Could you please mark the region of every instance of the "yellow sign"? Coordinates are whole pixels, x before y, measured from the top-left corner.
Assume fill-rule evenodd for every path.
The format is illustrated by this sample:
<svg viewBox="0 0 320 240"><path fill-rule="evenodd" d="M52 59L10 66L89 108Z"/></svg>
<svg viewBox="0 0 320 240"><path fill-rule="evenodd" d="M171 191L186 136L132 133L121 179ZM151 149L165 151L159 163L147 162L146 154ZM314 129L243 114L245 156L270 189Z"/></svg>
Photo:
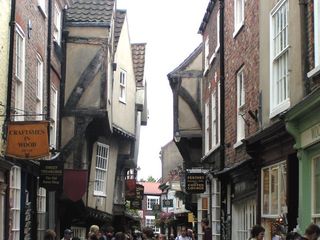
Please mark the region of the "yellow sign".
<svg viewBox="0 0 320 240"><path fill-rule="evenodd" d="M193 213L189 212L191 213L188 213L188 221L189 223L193 223L194 221L194 217Z"/></svg>
<svg viewBox="0 0 320 240"><path fill-rule="evenodd" d="M46 156L49 154L48 129L49 121L35 121L33 122L13 122L9 123L8 128L7 146L6 153L7 156L24 159L34 159Z"/></svg>

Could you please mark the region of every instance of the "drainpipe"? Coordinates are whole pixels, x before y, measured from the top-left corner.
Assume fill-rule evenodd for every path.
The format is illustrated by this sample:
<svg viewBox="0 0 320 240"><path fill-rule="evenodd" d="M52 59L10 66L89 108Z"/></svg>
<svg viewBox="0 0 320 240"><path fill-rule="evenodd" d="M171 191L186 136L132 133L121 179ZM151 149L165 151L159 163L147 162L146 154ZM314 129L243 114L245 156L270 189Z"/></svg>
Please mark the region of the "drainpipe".
<svg viewBox="0 0 320 240"><path fill-rule="evenodd" d="M47 111L46 120L50 120L50 115L51 109L50 111L51 101L51 60L52 40L52 0L48 0L48 23L47 42ZM49 134L51 133L49 132L48 132Z"/></svg>
<svg viewBox="0 0 320 240"><path fill-rule="evenodd" d="M224 53L224 0L219 0L220 21L219 22L220 52L220 56L219 60L220 64L220 170L223 170L225 166L225 76ZM227 185L226 186L222 175L221 188L221 197L220 202L221 209L220 219L222 228L220 234L223 240L227 238L227 231L228 231L226 222L227 220L227 192L222 189L226 189Z"/></svg>
<svg viewBox="0 0 320 240"><path fill-rule="evenodd" d="M16 0L11 0L11 9L10 28L10 38L9 53L9 57L8 76L7 95L6 110L6 114L4 127L6 128L11 116L11 105L12 91L13 71L14 46L15 26L15 14L16 4ZM4 133L6 133L8 129L5 129ZM6 138L6 134L5 134L5 138Z"/></svg>

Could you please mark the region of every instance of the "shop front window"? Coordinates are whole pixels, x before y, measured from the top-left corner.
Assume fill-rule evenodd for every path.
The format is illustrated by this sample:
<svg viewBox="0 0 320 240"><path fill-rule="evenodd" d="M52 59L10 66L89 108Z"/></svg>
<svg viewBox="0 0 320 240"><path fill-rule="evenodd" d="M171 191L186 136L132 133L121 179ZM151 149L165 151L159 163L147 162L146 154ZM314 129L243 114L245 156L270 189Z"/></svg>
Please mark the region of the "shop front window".
<svg viewBox="0 0 320 240"><path fill-rule="evenodd" d="M277 164L263 168L262 171L262 212L262 217L278 217L283 214L287 212L286 201L286 176L287 172L286 167L286 162L282 162Z"/></svg>

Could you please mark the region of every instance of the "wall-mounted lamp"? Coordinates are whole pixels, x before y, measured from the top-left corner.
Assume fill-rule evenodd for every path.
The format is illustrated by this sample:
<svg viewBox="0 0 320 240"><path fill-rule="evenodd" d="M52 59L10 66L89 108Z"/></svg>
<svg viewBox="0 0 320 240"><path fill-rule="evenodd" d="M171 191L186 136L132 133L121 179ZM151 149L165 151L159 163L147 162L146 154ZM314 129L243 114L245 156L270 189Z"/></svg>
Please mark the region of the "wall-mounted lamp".
<svg viewBox="0 0 320 240"><path fill-rule="evenodd" d="M174 141L176 142L180 142L181 138L180 132L178 131L176 131L174 135Z"/></svg>

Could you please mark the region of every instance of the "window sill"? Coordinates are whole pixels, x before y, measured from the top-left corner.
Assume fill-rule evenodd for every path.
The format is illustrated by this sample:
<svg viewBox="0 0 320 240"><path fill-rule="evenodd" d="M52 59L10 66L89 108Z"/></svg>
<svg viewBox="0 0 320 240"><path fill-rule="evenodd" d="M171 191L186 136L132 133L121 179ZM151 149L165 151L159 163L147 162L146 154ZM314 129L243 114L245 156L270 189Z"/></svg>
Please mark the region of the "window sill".
<svg viewBox="0 0 320 240"><path fill-rule="evenodd" d="M44 8L43 10L43 6L42 8L39 4L38 7L38 8L44 18L47 18L47 14L46 13Z"/></svg>
<svg viewBox="0 0 320 240"><path fill-rule="evenodd" d="M320 75L320 65L317 66L313 69L307 73L307 77L310 78Z"/></svg>
<svg viewBox="0 0 320 240"><path fill-rule="evenodd" d="M243 142L240 140L236 142L233 146L234 150L235 149L241 146L242 144L243 146Z"/></svg>
<svg viewBox="0 0 320 240"><path fill-rule="evenodd" d="M243 27L244 26L244 22L241 22L235 29L233 33L233 38L237 38L236 37L239 33Z"/></svg>
<svg viewBox="0 0 320 240"><path fill-rule="evenodd" d="M276 116L286 110L290 107L290 100L289 98L285 100L280 104L272 108L271 113L270 111L269 117L270 119Z"/></svg>
<svg viewBox="0 0 320 240"><path fill-rule="evenodd" d="M126 104L126 101L123 99L119 98L119 102L123 104Z"/></svg>
<svg viewBox="0 0 320 240"><path fill-rule="evenodd" d="M205 159L207 157L216 150L220 147L220 142L218 142L215 146L205 153L205 154L202 158L201 160Z"/></svg>
<svg viewBox="0 0 320 240"><path fill-rule="evenodd" d="M106 198L107 196L107 195L102 193L96 192L94 192L93 195L95 197L101 197Z"/></svg>

